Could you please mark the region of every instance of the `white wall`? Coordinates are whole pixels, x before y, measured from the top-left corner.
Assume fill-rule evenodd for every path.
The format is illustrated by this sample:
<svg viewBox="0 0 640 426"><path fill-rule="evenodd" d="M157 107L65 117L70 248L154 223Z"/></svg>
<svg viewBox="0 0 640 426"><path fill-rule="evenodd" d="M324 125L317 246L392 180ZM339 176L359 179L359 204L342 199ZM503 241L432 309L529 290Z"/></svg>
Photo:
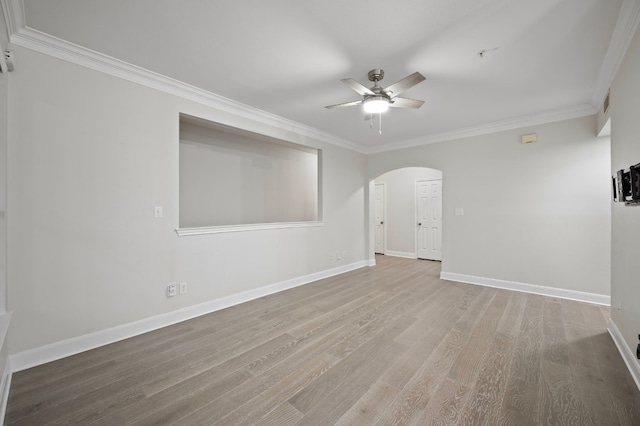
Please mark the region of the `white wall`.
<svg viewBox="0 0 640 426"><path fill-rule="evenodd" d="M375 179L375 183L384 183L386 190L386 216L385 220L386 232L386 248L392 255L395 253L416 256L416 245L415 241L416 231L415 212L416 188L416 180L442 179L442 171L421 167L408 167L385 173Z"/></svg>
<svg viewBox="0 0 640 426"><path fill-rule="evenodd" d="M6 285L7 263L7 233L6 210L6 182L7 160L6 152L8 135L7 131L8 123L8 74L0 74L0 421L4 421L5 404L7 400L9 390L7 385L10 377L10 366L8 360L8 345L6 335L10 322L11 313L6 313ZM8 35L2 7L0 7L0 55L8 46Z"/></svg>
<svg viewBox="0 0 640 426"><path fill-rule="evenodd" d="M215 299L339 266L329 261L329 252L347 250L347 263L365 260L370 254L365 208L364 182L399 167L426 167L442 170L445 177L443 271L608 295L610 274L610 165L609 140L595 138L595 116L368 156L363 155L256 122L24 49L16 47L13 52L19 65L11 76L9 97L8 178L8 265L8 308L14 312L10 333L10 351L14 353L184 308ZM178 238L174 231L178 224L178 114L184 113L298 143L323 149L323 227L259 231ZM189 293L170 299L164 296L167 282L188 281ZM520 145L520 135L537 131L539 142L534 145ZM153 206L164 206L164 218L153 219ZM465 216L454 216L455 207L464 207Z"/></svg>
<svg viewBox="0 0 640 426"><path fill-rule="evenodd" d="M612 263L611 292L612 302L611 317L622 335L631 353L631 362L635 362L636 370L640 369L640 363L635 358L635 351L640 331L640 245L640 206L626 206L622 203L612 203ZM640 162L640 80L640 31L637 31L611 88L611 174Z"/></svg>
<svg viewBox="0 0 640 426"><path fill-rule="evenodd" d="M548 124L378 154L370 156L368 175L371 180L390 170L410 166L422 166L442 170L446 193L443 199L443 272L606 295L610 292L610 166L609 139L595 137L596 117L592 116ZM521 145L519 136L537 131L539 141L535 144ZM464 216L454 216L456 207L464 208Z"/></svg>
<svg viewBox="0 0 640 426"><path fill-rule="evenodd" d="M363 155L227 113L22 48L13 49L18 65L12 76L9 95L8 198L10 228L8 244L8 305L14 313L9 339L11 354L170 312L215 299L340 266L329 261L330 250L348 251L341 265L365 260L364 190L365 159ZM285 229L180 237L174 231L178 225L178 141L180 112L296 143L323 149L324 227ZM167 283L187 280L189 292L168 300L164 294ZM164 218L153 219L153 206L164 206Z"/></svg>
<svg viewBox="0 0 640 426"><path fill-rule="evenodd" d="M6 306L6 246L7 242L6 225L6 172L7 160L6 156L7 142L7 137L8 93L8 74L4 74L0 73L0 313L5 312ZM4 50L8 48L8 36L3 11L0 6L0 54L3 54Z"/></svg>

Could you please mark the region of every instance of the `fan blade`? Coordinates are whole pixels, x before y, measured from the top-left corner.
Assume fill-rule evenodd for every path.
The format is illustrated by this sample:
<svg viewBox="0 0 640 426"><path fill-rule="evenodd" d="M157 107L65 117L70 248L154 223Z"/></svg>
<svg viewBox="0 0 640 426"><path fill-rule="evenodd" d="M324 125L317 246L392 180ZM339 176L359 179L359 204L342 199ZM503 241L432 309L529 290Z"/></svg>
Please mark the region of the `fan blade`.
<svg viewBox="0 0 640 426"><path fill-rule="evenodd" d="M392 98L398 95L404 91L425 80L427 78L418 72L412 74L385 88L384 92Z"/></svg>
<svg viewBox="0 0 640 426"><path fill-rule="evenodd" d="M362 100L357 100L359 101L355 101L338 104L335 105L325 106L325 108L329 109L341 107L355 106L356 105L362 104Z"/></svg>
<svg viewBox="0 0 640 426"><path fill-rule="evenodd" d="M341 81L347 85L359 94L363 96L366 95L375 95L375 93L366 87L355 80L350 78L346 78L348 79L342 79Z"/></svg>
<svg viewBox="0 0 640 426"><path fill-rule="evenodd" d="M392 98L391 102L389 103L389 107L400 108L408 108L419 109L423 105L425 101L406 98L394 97L396 98Z"/></svg>

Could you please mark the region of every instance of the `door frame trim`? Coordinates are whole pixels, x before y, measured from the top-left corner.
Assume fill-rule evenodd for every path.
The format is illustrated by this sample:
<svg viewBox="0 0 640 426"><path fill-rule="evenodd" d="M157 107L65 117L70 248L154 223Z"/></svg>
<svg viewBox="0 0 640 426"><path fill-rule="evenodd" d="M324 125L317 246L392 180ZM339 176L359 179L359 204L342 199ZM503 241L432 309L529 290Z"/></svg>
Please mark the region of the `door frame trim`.
<svg viewBox="0 0 640 426"><path fill-rule="evenodd" d="M375 251L376 247L375 240L375 228L377 224L374 224L374 254L380 254L387 255L387 224L388 220L387 209L387 182L376 182L374 179L374 220L375 218L375 199L376 195L375 193L376 185L381 185L383 188L383 224L383 241L382 254Z"/></svg>

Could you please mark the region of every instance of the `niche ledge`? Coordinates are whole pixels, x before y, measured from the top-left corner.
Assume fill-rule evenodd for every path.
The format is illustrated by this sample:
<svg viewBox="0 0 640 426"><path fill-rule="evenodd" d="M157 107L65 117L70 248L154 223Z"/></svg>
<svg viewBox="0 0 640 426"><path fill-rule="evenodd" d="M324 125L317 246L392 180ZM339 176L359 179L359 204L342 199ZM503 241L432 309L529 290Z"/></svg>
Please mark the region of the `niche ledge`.
<svg viewBox="0 0 640 426"><path fill-rule="evenodd" d="M190 236L211 234L235 232L243 232L261 230L296 228L324 227L324 221L308 221L306 222L294 222L272 223L256 224L234 225L204 227L188 228L180 228L176 229L177 236Z"/></svg>

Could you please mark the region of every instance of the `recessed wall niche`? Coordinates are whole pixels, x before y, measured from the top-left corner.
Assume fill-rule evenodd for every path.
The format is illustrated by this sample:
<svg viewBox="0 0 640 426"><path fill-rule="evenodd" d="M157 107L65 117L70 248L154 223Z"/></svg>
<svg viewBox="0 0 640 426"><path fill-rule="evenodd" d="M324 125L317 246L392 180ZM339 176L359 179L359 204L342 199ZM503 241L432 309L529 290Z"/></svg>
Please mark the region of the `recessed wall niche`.
<svg viewBox="0 0 640 426"><path fill-rule="evenodd" d="M233 227L240 225L316 222L320 220L320 192L321 150L300 145L187 115L181 114L179 137L179 228Z"/></svg>

